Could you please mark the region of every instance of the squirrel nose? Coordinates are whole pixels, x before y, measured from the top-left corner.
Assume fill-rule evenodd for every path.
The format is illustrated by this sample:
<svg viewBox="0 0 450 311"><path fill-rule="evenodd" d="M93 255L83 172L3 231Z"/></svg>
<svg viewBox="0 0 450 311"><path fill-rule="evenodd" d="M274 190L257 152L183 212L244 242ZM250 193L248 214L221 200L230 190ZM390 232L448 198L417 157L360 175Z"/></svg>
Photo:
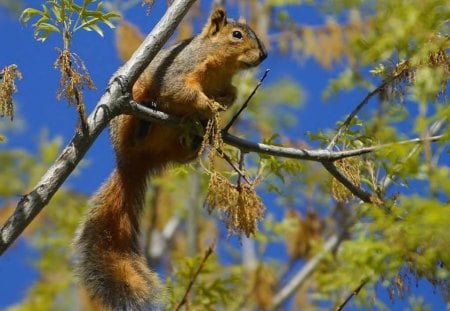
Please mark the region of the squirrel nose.
<svg viewBox="0 0 450 311"><path fill-rule="evenodd" d="M262 51L260 53L260 60L262 61L267 58L268 55L266 50Z"/></svg>
<svg viewBox="0 0 450 311"><path fill-rule="evenodd" d="M262 42L259 42L260 55L259 55L261 63L264 59L266 59L268 55L268 54L266 49Z"/></svg>

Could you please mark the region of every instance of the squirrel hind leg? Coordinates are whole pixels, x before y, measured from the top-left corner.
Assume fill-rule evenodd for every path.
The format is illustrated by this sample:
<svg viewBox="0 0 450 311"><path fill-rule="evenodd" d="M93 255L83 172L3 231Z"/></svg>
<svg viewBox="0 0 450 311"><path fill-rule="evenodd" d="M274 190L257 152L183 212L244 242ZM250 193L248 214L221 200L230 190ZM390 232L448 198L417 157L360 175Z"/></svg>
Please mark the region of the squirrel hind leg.
<svg viewBox="0 0 450 311"><path fill-rule="evenodd" d="M144 120L139 120L138 124L137 125L136 133L134 139L135 143L138 144L145 140L146 137L150 130L151 130L152 122Z"/></svg>
<svg viewBox="0 0 450 311"><path fill-rule="evenodd" d="M139 121L137 124L137 126L134 139L135 143L138 144L142 142L146 137L150 130L151 130L152 122L147 120L139 119ZM156 102L152 101L146 101L141 104L143 105L150 108L154 109L158 108Z"/></svg>

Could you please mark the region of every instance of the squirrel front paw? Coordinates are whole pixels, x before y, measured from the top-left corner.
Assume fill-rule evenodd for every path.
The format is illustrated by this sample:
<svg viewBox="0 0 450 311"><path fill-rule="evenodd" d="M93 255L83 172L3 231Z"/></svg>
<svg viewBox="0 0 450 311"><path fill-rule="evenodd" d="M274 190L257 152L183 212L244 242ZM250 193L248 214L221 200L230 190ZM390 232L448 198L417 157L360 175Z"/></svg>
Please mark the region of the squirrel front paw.
<svg viewBox="0 0 450 311"><path fill-rule="evenodd" d="M210 98L203 94L200 99L201 100L197 100L196 111L198 115L201 120L208 120L214 117L218 112L226 110L227 107L222 104L222 103Z"/></svg>
<svg viewBox="0 0 450 311"><path fill-rule="evenodd" d="M208 104L208 106L212 114L212 116L214 116L218 113L226 110L227 108L227 106L224 106L222 102L219 102L213 99L209 99Z"/></svg>

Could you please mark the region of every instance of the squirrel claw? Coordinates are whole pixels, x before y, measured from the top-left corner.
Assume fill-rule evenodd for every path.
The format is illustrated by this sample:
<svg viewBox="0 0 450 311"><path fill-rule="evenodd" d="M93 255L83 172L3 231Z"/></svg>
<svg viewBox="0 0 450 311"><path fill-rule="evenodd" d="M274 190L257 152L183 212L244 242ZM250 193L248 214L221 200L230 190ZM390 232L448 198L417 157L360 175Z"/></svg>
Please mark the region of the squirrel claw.
<svg viewBox="0 0 450 311"><path fill-rule="evenodd" d="M109 93L113 83L118 83L121 89L121 93L124 94L130 93L129 92L129 85L128 78L124 75L120 75L115 77L110 82L108 85L107 90Z"/></svg>

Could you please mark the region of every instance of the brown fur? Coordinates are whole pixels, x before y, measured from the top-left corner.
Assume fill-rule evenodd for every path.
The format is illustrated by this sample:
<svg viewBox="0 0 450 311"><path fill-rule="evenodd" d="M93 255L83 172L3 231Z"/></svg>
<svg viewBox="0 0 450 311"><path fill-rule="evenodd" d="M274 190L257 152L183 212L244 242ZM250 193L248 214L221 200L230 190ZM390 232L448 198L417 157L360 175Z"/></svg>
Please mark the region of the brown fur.
<svg viewBox="0 0 450 311"><path fill-rule="evenodd" d="M150 173L161 170L169 163L185 163L195 158L198 146L194 147L184 142L182 129L146 122L133 116L122 115L111 121L111 137L116 152L117 168L92 200L92 208L79 228L75 243L79 258L77 269L82 284L92 299L106 310L142 310L154 301L158 292L156 278L149 269L138 245L139 219L143 205L147 178ZM133 90L133 99L142 104L154 106L159 110L181 117L196 117L205 121L213 116L209 104L213 99L227 108L232 105L236 97L236 89L231 83L232 77L238 70L256 66L266 57L266 52L262 44L248 26L226 19L225 9L218 8L213 11L208 22L199 36L182 42L160 51L135 84ZM239 31L243 38L235 38L232 31Z"/></svg>

